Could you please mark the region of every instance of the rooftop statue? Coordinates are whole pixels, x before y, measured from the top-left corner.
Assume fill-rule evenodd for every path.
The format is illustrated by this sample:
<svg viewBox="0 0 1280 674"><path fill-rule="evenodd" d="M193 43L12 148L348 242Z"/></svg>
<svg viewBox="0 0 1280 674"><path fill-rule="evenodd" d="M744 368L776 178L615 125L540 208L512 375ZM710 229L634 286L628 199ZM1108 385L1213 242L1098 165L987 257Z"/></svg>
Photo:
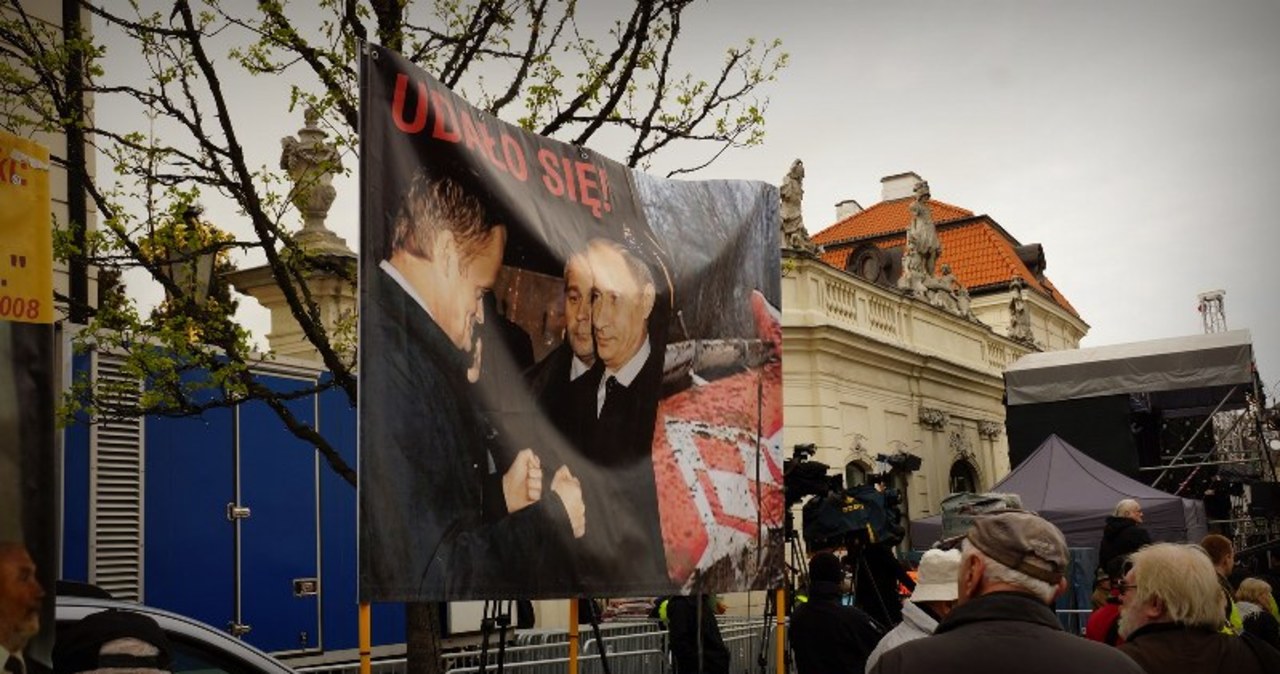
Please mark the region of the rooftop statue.
<svg viewBox="0 0 1280 674"><path fill-rule="evenodd" d="M1032 331L1030 313L1024 295L1025 284L1021 278L1015 276L1010 283L1011 298L1009 307L1010 313L1010 319L1008 335L1013 340L1030 344L1034 344L1034 336Z"/></svg>
<svg viewBox="0 0 1280 674"><path fill-rule="evenodd" d="M818 248L810 239L803 223L802 202L804 192L803 183L805 172L803 163L800 159L796 159L785 176L779 190L781 202L780 210L782 233L782 247L817 255Z"/></svg>

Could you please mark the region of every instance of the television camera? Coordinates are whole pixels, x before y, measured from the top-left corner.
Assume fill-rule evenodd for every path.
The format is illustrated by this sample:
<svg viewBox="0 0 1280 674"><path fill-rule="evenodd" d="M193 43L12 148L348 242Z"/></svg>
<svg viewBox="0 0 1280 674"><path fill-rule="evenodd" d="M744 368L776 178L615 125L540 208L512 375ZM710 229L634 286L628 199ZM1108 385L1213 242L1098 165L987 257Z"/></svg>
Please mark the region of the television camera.
<svg viewBox="0 0 1280 674"><path fill-rule="evenodd" d="M920 468L920 458L904 452L877 456L877 461L890 467L887 471L869 476L868 483L845 488L841 475L828 475L829 466L813 459L817 449L812 443L794 446L793 456L784 460L784 494L786 505L786 532L789 540L794 540L795 532L791 508L802 501L803 537L806 546L811 550L839 547L851 549L868 544L896 545L902 541L905 531L901 523L901 495L897 489L887 485L888 479L894 470L913 471Z"/></svg>

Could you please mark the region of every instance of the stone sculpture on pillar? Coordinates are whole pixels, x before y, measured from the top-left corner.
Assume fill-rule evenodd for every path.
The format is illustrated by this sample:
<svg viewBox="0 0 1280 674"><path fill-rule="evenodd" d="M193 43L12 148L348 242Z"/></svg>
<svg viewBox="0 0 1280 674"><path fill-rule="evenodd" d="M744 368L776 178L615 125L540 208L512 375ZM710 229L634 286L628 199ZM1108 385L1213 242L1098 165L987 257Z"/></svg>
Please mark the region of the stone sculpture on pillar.
<svg viewBox="0 0 1280 674"><path fill-rule="evenodd" d="M309 295L333 347L348 358L354 358L355 342L356 288L353 282L357 257L344 240L326 227L325 221L336 196L332 177L341 168L340 155L333 145L326 142L327 134L318 127L319 115L313 108L305 111L305 125L295 137L282 138L281 168L287 172L293 184L290 200L303 216L303 228L292 235L292 241L303 250L310 259L324 264L309 265L304 273ZM271 312L271 331L267 334L268 346L279 355L319 361L319 352L308 340L296 318L270 266L264 265L228 274L227 278L239 292L249 295Z"/></svg>
<svg viewBox="0 0 1280 674"><path fill-rule="evenodd" d="M351 252L344 240L325 227L325 220L337 194L332 182L334 174L341 169L341 158L336 148L325 141L328 134L318 127L319 115L315 108L308 108L304 114L305 124L296 137L283 137L280 165L295 183L289 199L304 217L303 227L295 236L295 241L312 254L331 254L346 255Z"/></svg>
<svg viewBox="0 0 1280 674"><path fill-rule="evenodd" d="M804 165L800 159L796 159L785 176L779 190L781 201L780 211L782 234L781 247L790 249L811 255L818 255L818 248L810 239L803 223L802 205L803 193Z"/></svg>

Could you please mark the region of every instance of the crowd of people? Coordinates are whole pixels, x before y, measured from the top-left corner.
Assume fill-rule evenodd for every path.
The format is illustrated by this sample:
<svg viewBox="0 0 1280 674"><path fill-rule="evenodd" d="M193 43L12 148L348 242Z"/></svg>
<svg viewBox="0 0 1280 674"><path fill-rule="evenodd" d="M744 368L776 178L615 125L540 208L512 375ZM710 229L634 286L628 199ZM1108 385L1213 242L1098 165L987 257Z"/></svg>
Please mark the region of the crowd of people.
<svg viewBox="0 0 1280 674"><path fill-rule="evenodd" d="M921 557L915 589L901 605L901 622L889 626L841 599L850 588L848 567L829 551L812 556L807 599L795 609L789 633L798 674L834 673L903 674L950 672L1143 673L1205 673L1260 674L1280 671L1280 619L1272 586L1263 577L1238 578L1231 540L1215 533L1195 543L1154 542L1143 526L1141 503L1125 499L1107 520L1099 551L1095 605L1083 637L1065 631L1053 606L1068 587L1069 554L1065 538L1056 526L1034 513L1008 509L976 517L963 537L941 542Z"/></svg>

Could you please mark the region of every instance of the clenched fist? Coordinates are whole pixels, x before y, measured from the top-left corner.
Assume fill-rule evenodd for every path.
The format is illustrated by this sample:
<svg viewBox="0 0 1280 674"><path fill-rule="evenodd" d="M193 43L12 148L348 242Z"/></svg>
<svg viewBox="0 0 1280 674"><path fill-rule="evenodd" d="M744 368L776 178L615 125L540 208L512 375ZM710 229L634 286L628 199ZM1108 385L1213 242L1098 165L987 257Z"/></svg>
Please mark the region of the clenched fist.
<svg viewBox="0 0 1280 674"><path fill-rule="evenodd" d="M572 475L567 466L563 466L554 474L551 490L559 496L566 509L575 539L580 538L585 534L585 507L579 480Z"/></svg>
<svg viewBox="0 0 1280 674"><path fill-rule="evenodd" d="M539 500L542 494L542 471L539 459L532 449L526 448L517 453L514 461L502 478L502 488L508 513L513 513Z"/></svg>

